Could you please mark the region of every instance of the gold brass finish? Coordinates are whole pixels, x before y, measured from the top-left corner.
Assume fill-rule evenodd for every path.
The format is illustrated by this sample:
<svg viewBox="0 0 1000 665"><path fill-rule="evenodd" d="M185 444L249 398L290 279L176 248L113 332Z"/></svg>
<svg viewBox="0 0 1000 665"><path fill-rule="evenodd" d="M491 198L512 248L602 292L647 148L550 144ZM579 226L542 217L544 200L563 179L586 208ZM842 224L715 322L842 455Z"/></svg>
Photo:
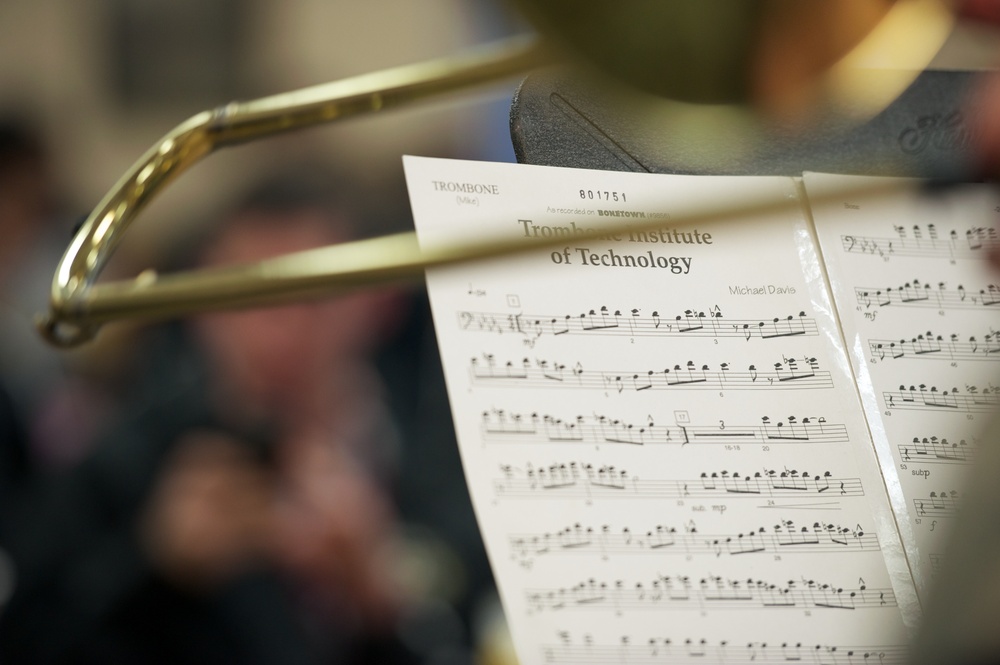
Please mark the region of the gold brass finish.
<svg viewBox="0 0 1000 665"><path fill-rule="evenodd" d="M91 314L95 298L90 289L131 221L161 188L214 150L296 129L399 106L420 99L512 76L549 61L539 43L520 38L466 55L396 68L242 103L234 103L193 116L166 135L133 165L85 220L57 268L50 297L50 311L38 324L44 336L57 345L75 345L92 338L97 329ZM138 278L130 290L137 293L143 290L144 278Z"/></svg>
<svg viewBox="0 0 1000 665"><path fill-rule="evenodd" d="M192 271L160 277L152 271L144 272L134 279L94 285L74 301L74 316L69 323L84 322L91 333L104 323L126 319L166 319L209 311L268 305L329 295L337 292L407 278L421 277L426 268L494 258L564 244L565 239L558 236L548 239L498 238L425 249L419 247L415 233L409 232L297 252L247 265ZM687 210L676 210L668 226L697 225L776 214L786 207L798 205L798 201L753 200L745 197L740 200L699 202ZM864 183L810 198L810 205L817 206L840 199L849 194L852 200L863 201L912 187L908 182L889 179ZM600 225L576 233L574 237L580 240L604 238L615 227ZM632 221L629 226L636 231L664 227L664 221L660 219L646 222ZM85 340L53 338L54 330L48 334L53 343L68 346Z"/></svg>
<svg viewBox="0 0 1000 665"><path fill-rule="evenodd" d="M194 116L174 129L135 163L84 222L59 265L53 281L49 312L38 321L41 333L56 345L75 345L92 338L101 323L128 318L168 318L206 310L276 303L420 273L426 267L541 248L541 244L506 240L421 251L412 232L290 255L249 266L163 276L148 271L135 279L102 284L94 284L127 227L157 191L215 149L396 106L413 101L522 73L556 59L547 42L517 39L463 56L396 68L243 103L234 103ZM897 0L873 35L899 39L901 44L934 43L935 49L925 48L928 60L949 31L951 18L940 0ZM847 60L832 67L833 76L812 84L827 97L843 101L854 93ZM614 58L637 62L655 74L667 71L662 62L645 60L626 34L608 34ZM695 211L688 217L677 215L671 224L729 218L764 210L748 201L726 207ZM557 43L579 24L551 25L540 19L541 30ZM634 6L702 4L686 0L633 1ZM569 2L567 11L623 4L602 2ZM529 9L563 4L555 0L523 0ZM728 22L757 21L757 10ZM857 3L884 5L886 0L851 0ZM691 26L667 25L677 35ZM735 5L758 4L749 0L730 0ZM594 237L606 234L608 229L594 229ZM591 32L608 26L592 22ZM783 3L763 0L764 5Z"/></svg>
<svg viewBox="0 0 1000 665"><path fill-rule="evenodd" d="M789 113L844 97L850 99L855 88L866 83L853 74L859 61L870 63L875 50L879 68L922 69L943 43L953 22L946 3L941 0L838 0L834 2L804 2L800 0L619 0L615 2L582 2L578 0L512 0L546 37L611 78L658 97L698 104L748 104Z"/></svg>

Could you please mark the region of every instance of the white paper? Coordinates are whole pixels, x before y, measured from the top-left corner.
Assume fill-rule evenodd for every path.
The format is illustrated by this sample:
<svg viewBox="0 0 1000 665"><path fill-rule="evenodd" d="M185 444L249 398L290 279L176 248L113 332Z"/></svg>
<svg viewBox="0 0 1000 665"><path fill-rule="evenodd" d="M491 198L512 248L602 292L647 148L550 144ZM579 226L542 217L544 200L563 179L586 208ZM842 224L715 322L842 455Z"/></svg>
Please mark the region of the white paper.
<svg viewBox="0 0 1000 665"><path fill-rule="evenodd" d="M799 659L815 662L904 662L907 629L919 614L915 595L806 216L792 179L667 176L602 172L407 157L404 165L420 241L424 248L478 238L565 237L565 243L512 258L428 271L428 286L466 477L519 657L523 663L670 662L701 656L708 662ZM783 209L765 221L667 228L671 218L695 201L737 200L742 196L772 197ZM573 229L611 222L622 242L576 240ZM665 226L640 237L631 225L660 219Z"/></svg>
<svg viewBox="0 0 1000 665"><path fill-rule="evenodd" d="M994 188L982 185L929 192L917 190L862 203L846 199L811 209L848 343L890 492L897 494L894 506L917 583L922 593L944 564L944 550L970 465L976 462L981 429L1000 406L997 378L1000 367L1000 340L997 329L1000 294L996 275L987 264L986 253L999 244L994 227L1000 203ZM804 181L810 196L859 177L805 174Z"/></svg>

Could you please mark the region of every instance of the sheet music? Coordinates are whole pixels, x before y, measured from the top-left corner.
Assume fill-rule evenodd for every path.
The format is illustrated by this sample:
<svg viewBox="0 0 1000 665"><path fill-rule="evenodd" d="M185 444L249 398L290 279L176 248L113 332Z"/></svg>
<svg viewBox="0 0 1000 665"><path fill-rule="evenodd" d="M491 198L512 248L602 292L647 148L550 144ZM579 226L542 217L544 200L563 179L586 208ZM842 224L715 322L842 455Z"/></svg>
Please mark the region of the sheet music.
<svg viewBox="0 0 1000 665"><path fill-rule="evenodd" d="M1000 406L1000 340L997 329L1000 288L996 273L986 264L986 253L999 244L994 225L1000 203L993 187L966 186L930 193L917 191L865 204L844 200L812 210L844 329L887 480L902 488L895 506L919 589L923 590L944 563L944 545L963 493L964 477L976 460L981 441L980 430ZM853 177L807 174L803 179L810 195Z"/></svg>
<svg viewBox="0 0 1000 665"><path fill-rule="evenodd" d="M404 162L418 234L424 247L464 239L565 237L565 243L512 258L428 271L428 286L467 481L520 659L524 663L721 661L902 662L907 632L918 612L916 599L796 184L791 179L694 177L615 173L407 157ZM691 201L764 194L785 205L769 220L674 229L665 225ZM612 221L616 228L603 240L576 240L575 229ZM660 219L665 226L640 232L635 224Z"/></svg>

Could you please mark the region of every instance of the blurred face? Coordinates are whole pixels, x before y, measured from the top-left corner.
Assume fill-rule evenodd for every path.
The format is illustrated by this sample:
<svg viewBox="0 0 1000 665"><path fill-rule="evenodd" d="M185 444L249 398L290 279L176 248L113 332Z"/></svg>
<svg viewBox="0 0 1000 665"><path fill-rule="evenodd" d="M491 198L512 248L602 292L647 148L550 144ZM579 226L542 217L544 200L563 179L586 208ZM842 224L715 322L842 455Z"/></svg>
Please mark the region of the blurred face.
<svg viewBox="0 0 1000 665"><path fill-rule="evenodd" d="M247 393L248 397L269 401L289 392L306 389L336 370L336 366L370 351L368 339L372 339L378 295L370 292L356 292L339 298L269 308L219 313L203 317L198 323L199 338L215 369L227 384ZM234 220L207 252L205 263L212 266L253 262L278 255L335 243L342 240L318 212L301 212L278 219L250 213Z"/></svg>

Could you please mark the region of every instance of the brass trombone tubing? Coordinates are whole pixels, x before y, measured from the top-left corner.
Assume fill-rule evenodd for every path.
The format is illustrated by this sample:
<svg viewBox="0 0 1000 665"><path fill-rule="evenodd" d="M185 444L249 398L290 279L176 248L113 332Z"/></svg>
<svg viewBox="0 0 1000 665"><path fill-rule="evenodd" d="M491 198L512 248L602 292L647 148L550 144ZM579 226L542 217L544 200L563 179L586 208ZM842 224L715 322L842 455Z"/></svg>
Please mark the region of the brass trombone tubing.
<svg viewBox="0 0 1000 665"><path fill-rule="evenodd" d="M142 294L145 288L157 288L146 278L96 289L94 284L132 220L161 188L215 150L292 130L395 107L425 98L513 76L550 61L547 49L535 39L516 38L460 56L409 65L245 102L235 102L193 116L168 133L130 168L81 225L55 271L48 312L37 322L42 333L50 342L68 347L92 339L98 323L125 317L130 305L100 306L104 292ZM158 310L157 316L170 316L189 311L178 304L174 310ZM269 288L257 284L252 288L270 292ZM195 284L192 296L203 291Z"/></svg>
<svg viewBox="0 0 1000 665"><path fill-rule="evenodd" d="M123 319L166 319L208 311L268 305L329 295L337 291L421 276L427 268L487 259L564 245L567 238L527 239L511 236L421 248L414 232L408 232L292 253L253 264L191 271L161 276L149 270L132 279L95 285L77 297L74 323L81 320L92 330L102 324ZM633 230L696 225L737 220L746 221L778 213L801 204L796 198L776 202L771 196L745 196L697 201L672 210L671 221L629 222ZM863 201L914 188L912 181L892 178L857 182L810 198L810 205L837 204L849 195L851 200ZM619 227L612 224L602 224L574 234L574 241L602 238ZM78 341L58 339L56 343L67 345Z"/></svg>
<svg viewBox="0 0 1000 665"><path fill-rule="evenodd" d="M209 309L276 303L319 294L339 288L421 274L422 268L526 250L526 244L509 240L421 251L410 233L278 258L255 265L223 270L198 271L160 277L149 270L133 280L94 284L130 223L159 190L214 150L284 132L394 107L413 101L522 73L552 61L554 52L535 39L519 38L465 55L392 69L247 102L236 102L197 114L171 131L137 161L85 220L58 266L52 284L48 314L41 316L38 325L43 335L58 346L76 345L93 338L100 324L124 318L171 318ZM937 43L950 27L950 17L941 0L908 0L890 23L898 44L906 44L905 25ZM753 214L754 206L739 203L694 213L692 217L675 216L673 224ZM873 90L860 90L844 72L851 68L836 66L830 79L837 89L870 97ZM607 233L608 229L595 229L594 237ZM894 35L879 34L879 42Z"/></svg>

